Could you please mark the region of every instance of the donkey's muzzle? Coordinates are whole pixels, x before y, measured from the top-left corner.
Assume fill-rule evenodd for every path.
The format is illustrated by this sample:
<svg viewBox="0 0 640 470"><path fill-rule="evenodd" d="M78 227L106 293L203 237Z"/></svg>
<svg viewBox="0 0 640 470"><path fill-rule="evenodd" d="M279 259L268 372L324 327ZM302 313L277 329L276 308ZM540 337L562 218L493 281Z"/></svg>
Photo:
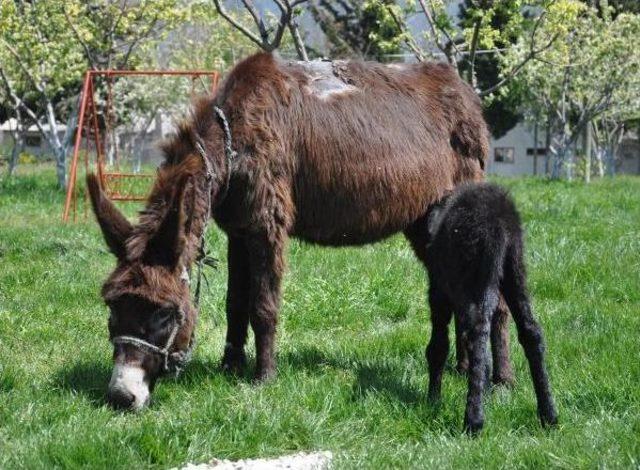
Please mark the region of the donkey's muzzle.
<svg viewBox="0 0 640 470"><path fill-rule="evenodd" d="M141 367L119 363L116 362L108 389L107 398L110 404L117 408L137 411L142 409L148 404L150 396L150 389L145 370Z"/></svg>
<svg viewBox="0 0 640 470"><path fill-rule="evenodd" d="M133 407L135 400L135 396L131 393L126 390L119 388L115 389L111 389L108 391L107 398L108 402L116 409L130 409Z"/></svg>

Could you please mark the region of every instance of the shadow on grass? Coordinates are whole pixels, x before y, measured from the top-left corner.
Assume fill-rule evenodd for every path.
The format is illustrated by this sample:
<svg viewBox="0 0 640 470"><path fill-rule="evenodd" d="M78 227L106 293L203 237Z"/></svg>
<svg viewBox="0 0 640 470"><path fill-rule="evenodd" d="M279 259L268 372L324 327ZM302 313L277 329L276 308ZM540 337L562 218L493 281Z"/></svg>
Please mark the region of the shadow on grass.
<svg viewBox="0 0 640 470"><path fill-rule="evenodd" d="M88 399L91 403L97 406L103 406L106 402L106 393L111 371L111 367L105 363L100 361L83 361L75 364L68 368L61 369L54 375L52 384L55 389L64 392L81 395Z"/></svg>
<svg viewBox="0 0 640 470"><path fill-rule="evenodd" d="M356 380L353 386L353 399L360 399L369 393L381 393L392 396L406 404L417 404L424 400L422 392L401 381L404 372L394 364L374 359L366 360L343 358L328 355L316 348L306 347L280 356L280 363L293 369L303 369L309 372L320 375L329 368L351 371L355 371Z"/></svg>
<svg viewBox="0 0 640 470"><path fill-rule="evenodd" d="M307 347L280 355L279 362L283 367L293 370L304 370L317 376L327 374L327 369L332 369L355 372L355 380L351 387L351 400L355 402L364 400L372 396L387 402L398 402L413 410L423 423L429 423L433 432L444 433L451 436L457 436L460 431L460 424L456 415L445 409L443 402L431 403L427 400L426 393L427 374L425 368L424 383L424 388L413 386L403 379L406 373L400 362L393 362L378 358L366 359L355 357L339 357L335 355L329 355L314 347Z"/></svg>
<svg viewBox="0 0 640 470"><path fill-rule="evenodd" d="M112 364L98 361L81 361L68 368L59 369L52 378L52 387L64 393L69 393L83 396L96 406L102 406L106 404L107 389L112 370ZM250 381L251 377L249 370L253 371L252 367L248 367L244 375L239 377L226 373L222 370L218 361L203 360L195 357L178 377L161 377L156 384L161 386L163 382L172 382L189 388L196 387L212 376L221 376L232 384L241 381Z"/></svg>

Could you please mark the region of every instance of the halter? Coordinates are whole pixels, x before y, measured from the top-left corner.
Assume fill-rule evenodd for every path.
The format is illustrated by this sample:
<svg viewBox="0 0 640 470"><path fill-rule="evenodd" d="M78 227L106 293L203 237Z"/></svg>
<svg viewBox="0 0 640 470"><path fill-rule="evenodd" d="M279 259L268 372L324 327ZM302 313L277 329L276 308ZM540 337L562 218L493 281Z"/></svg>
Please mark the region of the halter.
<svg viewBox="0 0 640 470"><path fill-rule="evenodd" d="M178 308L173 317L173 324L171 332L165 344L162 348L138 337L126 335L112 337L111 342L114 346L118 344L128 345L142 351L160 356L163 362L162 373L171 373L178 375L190 360L195 343L195 336L193 332L186 350L170 352L180 329L186 321L186 316L182 308ZM211 193L211 187L215 176L206 152L204 142L200 136L196 135L195 147L202 159L205 169L207 204L207 214L201 234L199 251L195 261L197 266L197 282L193 301L194 305L198 310L200 301L202 270L203 265L215 266L216 260L207 255L206 248L206 231L212 208ZM232 139L229 124L222 109L214 105L214 110L224 133L224 144L227 175L224 191L218 201L224 198L229 188L232 161L237 154L232 147ZM190 275L184 272L181 277L188 285Z"/></svg>
<svg viewBox="0 0 640 470"><path fill-rule="evenodd" d="M137 337L126 335L117 336L112 338L111 341L114 346L120 344L132 346L139 350L160 356L163 361L162 373L171 373L178 375L190 359L195 342L194 334L192 334L187 350L170 352L178 332L186 320L186 317L181 307L173 317L173 326L170 334L164 347L161 348L147 341Z"/></svg>

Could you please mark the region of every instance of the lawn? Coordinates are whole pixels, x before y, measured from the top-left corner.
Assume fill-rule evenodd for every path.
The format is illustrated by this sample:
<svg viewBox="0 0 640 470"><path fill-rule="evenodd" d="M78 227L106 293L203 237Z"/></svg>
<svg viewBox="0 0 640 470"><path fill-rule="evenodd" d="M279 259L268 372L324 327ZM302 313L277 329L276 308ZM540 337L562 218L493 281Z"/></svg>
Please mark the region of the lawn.
<svg viewBox="0 0 640 470"><path fill-rule="evenodd" d="M220 270L209 274L210 288L205 292L195 359L180 378L165 380L158 384L151 407L138 415L116 412L104 404L111 363L111 349L107 339L107 311L99 296L100 284L114 264L93 220L64 225L60 222L63 195L55 189L52 169L29 170L25 167L14 181L0 181L0 468L86 467L97 468L164 468L212 459L272 456L300 450L331 450L335 456L335 468L463 468L484 467L637 468L640 464L640 179L629 177L599 180L588 185L523 178L498 180L514 194L527 229L527 256L534 309L546 332L549 372L559 411L560 427L549 431L541 429L535 411L535 400L524 357L512 331L512 353L517 379L514 390L496 389L487 397L486 428L477 439L461 434L466 382L449 368L444 378L442 403L436 408L425 402L426 370L424 350L429 332L425 274L401 235L364 248L324 249L293 241L290 246L278 340L279 376L273 383L255 387L247 377L231 378L220 373L218 366L224 340L224 311L226 276L225 237L212 225L208 235L215 253L221 260Z"/></svg>

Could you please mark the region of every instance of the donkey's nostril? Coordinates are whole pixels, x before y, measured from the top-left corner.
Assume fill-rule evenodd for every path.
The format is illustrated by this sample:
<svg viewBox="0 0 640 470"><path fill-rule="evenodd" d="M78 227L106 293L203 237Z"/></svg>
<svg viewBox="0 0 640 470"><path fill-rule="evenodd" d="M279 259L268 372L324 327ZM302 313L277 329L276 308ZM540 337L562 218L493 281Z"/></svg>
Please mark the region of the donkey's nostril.
<svg viewBox="0 0 640 470"><path fill-rule="evenodd" d="M107 398L110 404L116 408L125 409L131 408L135 400L135 398L133 394L125 390L119 389L111 390L107 393Z"/></svg>

